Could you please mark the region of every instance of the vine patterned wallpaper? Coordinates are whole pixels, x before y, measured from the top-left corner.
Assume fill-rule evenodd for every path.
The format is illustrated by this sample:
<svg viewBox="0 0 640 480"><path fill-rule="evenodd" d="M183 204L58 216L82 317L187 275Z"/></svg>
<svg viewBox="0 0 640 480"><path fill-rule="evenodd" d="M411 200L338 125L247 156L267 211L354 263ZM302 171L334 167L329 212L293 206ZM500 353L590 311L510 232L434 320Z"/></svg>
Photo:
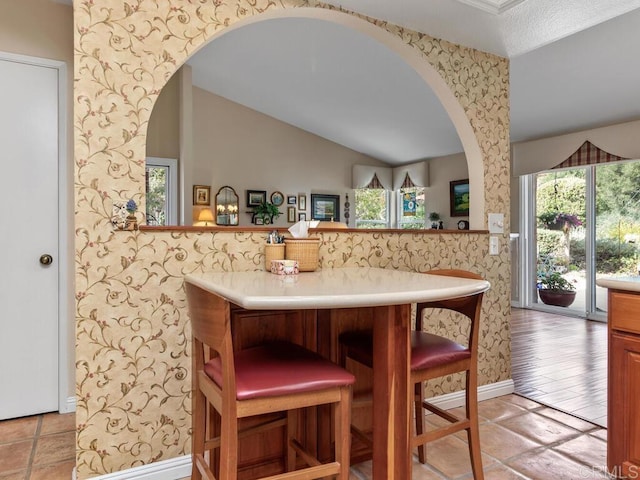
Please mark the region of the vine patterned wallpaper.
<svg viewBox="0 0 640 480"><path fill-rule="evenodd" d="M110 220L113 203L134 199L144 212L144 171L146 128L155 99L169 77L199 47L215 33L240 20L276 9L306 6L329 8L321 4L290 0L240 0L234 3L223 0L74 0L75 54L74 121L75 137L75 245L77 448L77 474L81 479L184 455L190 452L190 340L182 278L188 272L213 269L226 271L262 269L264 233L140 231L114 232ZM510 378L509 313L509 254L488 257L488 236L479 234L357 233L322 233L321 258L322 266L366 265L413 270L455 266L483 273L493 285L484 302L483 337L480 356L481 383L498 382ZM486 211L509 213L508 62L502 58L458 46L382 22L370 20L420 52L443 76L467 113L484 155ZM461 387L456 378L432 387L434 393L450 392Z"/></svg>

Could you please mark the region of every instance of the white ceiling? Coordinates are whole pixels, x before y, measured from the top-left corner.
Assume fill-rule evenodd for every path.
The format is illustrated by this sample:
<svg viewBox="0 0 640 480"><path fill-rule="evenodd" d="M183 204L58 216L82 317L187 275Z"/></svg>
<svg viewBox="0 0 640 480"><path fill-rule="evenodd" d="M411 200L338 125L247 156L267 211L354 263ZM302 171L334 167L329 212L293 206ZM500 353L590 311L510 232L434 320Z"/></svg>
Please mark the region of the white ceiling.
<svg viewBox="0 0 640 480"><path fill-rule="evenodd" d="M456 132L430 90L402 60L379 43L359 33L326 21L287 18L254 23L232 31L211 42L189 60L195 85L356 150L393 164L399 164L462 151ZM509 57L511 61L511 141L520 141L638 118L640 112L640 0L401 0L339 0L330 3L471 47Z"/></svg>

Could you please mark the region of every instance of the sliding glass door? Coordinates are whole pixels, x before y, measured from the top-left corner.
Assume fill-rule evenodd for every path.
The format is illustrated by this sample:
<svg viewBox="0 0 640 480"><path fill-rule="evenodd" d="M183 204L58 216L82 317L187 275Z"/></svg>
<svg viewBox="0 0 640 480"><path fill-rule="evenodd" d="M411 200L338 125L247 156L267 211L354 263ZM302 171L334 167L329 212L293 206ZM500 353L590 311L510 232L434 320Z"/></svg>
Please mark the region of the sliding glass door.
<svg viewBox="0 0 640 480"><path fill-rule="evenodd" d="M595 190L595 254L594 258L596 278L609 276L632 275L639 275L640 223L640 160L594 166ZM595 312L607 312L606 289L595 287Z"/></svg>
<svg viewBox="0 0 640 480"><path fill-rule="evenodd" d="M537 174L536 179L536 267L535 278L537 295L532 301L552 309L560 309L578 314L586 311L588 292L586 252L586 172L584 168L580 168ZM569 292L563 295L554 293L558 289Z"/></svg>
<svg viewBox="0 0 640 480"><path fill-rule="evenodd" d="M527 221L529 260L528 264L529 294L525 302L526 306L602 320L606 319L607 305L606 290L596 286L596 279L605 276L638 275L640 267L640 161L627 161L586 166L540 173L531 176L531 180L522 184L531 191L526 195L532 200ZM550 284L556 284L571 285L576 292L573 301L561 307L553 300L548 300L542 291Z"/></svg>

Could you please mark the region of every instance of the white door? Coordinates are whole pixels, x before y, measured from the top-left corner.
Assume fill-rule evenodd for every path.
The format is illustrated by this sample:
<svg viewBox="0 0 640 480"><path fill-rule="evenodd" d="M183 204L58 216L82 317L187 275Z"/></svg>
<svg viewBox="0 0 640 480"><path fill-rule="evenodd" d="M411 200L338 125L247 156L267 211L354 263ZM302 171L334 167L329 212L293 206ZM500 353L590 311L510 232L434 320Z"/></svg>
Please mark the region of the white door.
<svg viewBox="0 0 640 480"><path fill-rule="evenodd" d="M0 419L10 418L58 410L58 137L58 69L3 59L0 55L0 221L2 225L0 237ZM52 263L48 264L46 254L51 257Z"/></svg>

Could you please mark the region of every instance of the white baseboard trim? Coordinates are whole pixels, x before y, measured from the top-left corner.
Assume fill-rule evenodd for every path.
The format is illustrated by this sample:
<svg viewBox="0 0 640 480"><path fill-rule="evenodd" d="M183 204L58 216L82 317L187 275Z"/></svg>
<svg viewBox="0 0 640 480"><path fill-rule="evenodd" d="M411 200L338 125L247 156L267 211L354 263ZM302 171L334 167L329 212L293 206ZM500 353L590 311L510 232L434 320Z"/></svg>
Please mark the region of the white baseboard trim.
<svg viewBox="0 0 640 480"><path fill-rule="evenodd" d="M191 454L179 457L112 473L93 478L92 480L175 480L190 477L192 465L191 462ZM510 394L514 392L514 381L510 379L508 380L478 387L478 397L479 401L485 400L501 396ZM430 401L441 408L446 409L455 408L464 405L464 391L461 391L432 398Z"/></svg>
<svg viewBox="0 0 640 480"><path fill-rule="evenodd" d="M510 394L514 392L514 383L512 379L485 385L478 387L478 401L486 400L497 397ZM445 410L462 406L465 404L465 393L464 390L462 391L446 394L428 399L429 402Z"/></svg>
<svg viewBox="0 0 640 480"><path fill-rule="evenodd" d="M76 410L76 398L77 397L73 396L72 397L68 397L66 398L66 402L63 402L59 407L59 413L68 413L75 412Z"/></svg>
<svg viewBox="0 0 640 480"><path fill-rule="evenodd" d="M182 456L174 458L124 470L117 472L94 477L90 480L176 480L191 477L192 463L191 455Z"/></svg>

